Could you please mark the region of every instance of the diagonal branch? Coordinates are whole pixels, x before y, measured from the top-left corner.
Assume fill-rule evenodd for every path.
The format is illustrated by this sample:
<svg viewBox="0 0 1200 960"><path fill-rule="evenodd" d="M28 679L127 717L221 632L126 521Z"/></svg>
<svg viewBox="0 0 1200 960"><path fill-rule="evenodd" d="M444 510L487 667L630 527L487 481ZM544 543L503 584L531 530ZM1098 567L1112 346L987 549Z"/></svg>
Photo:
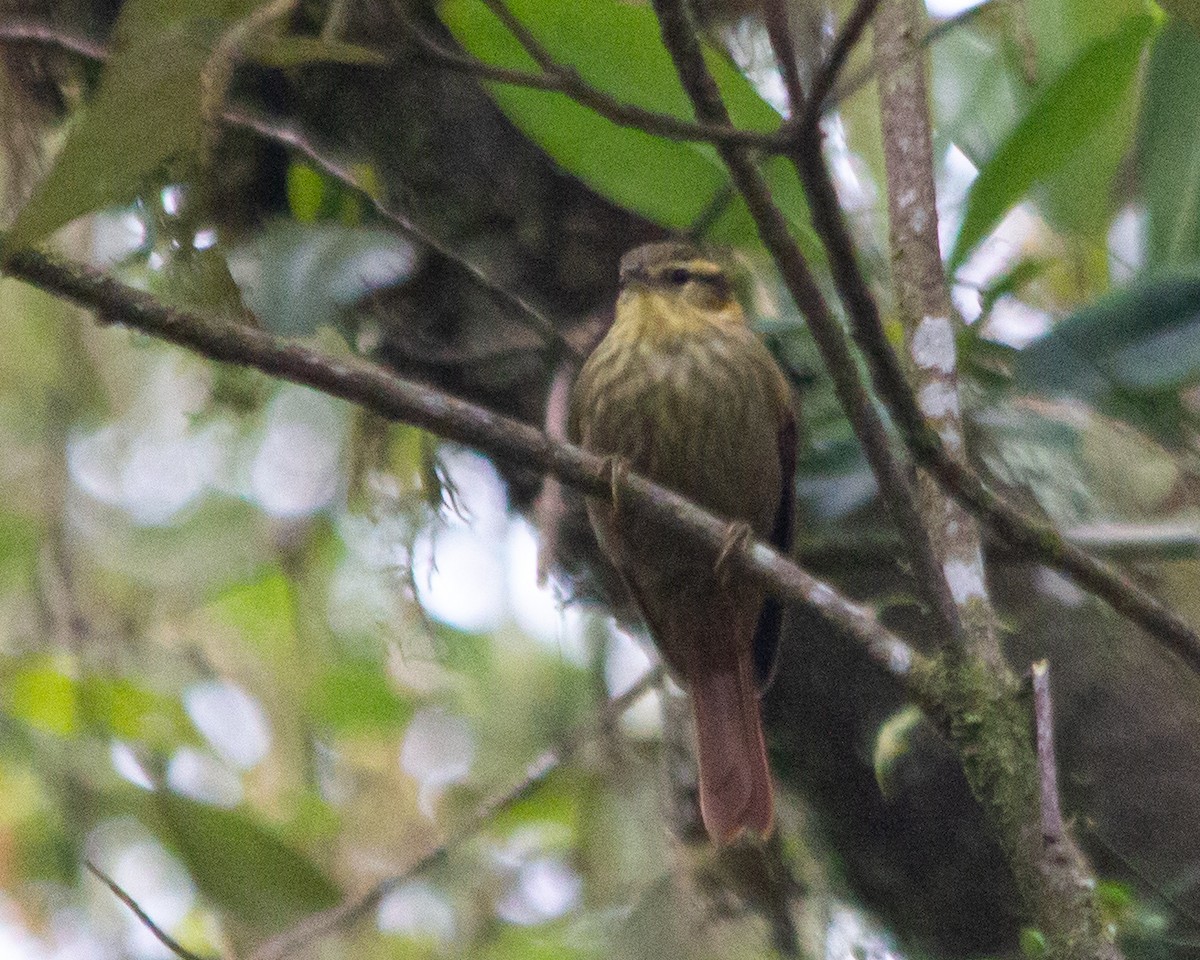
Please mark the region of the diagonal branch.
<svg viewBox="0 0 1200 960"><path fill-rule="evenodd" d="M89 60L100 61L107 58L108 50L105 44L96 40L64 30L54 23L20 17L6 17L0 23L0 39L18 43L23 42L52 47L77 55Z"/></svg>
<svg viewBox="0 0 1200 960"><path fill-rule="evenodd" d="M853 427L908 548L916 584L938 622L942 642L955 642L961 635L961 624L931 540L917 509L910 468L894 455L890 438L875 405L860 380L848 340L820 290L762 176L745 151L733 146L718 145L719 151L756 224L759 233L795 303L806 318L842 406ZM702 122L729 123L729 112L705 63L697 37L683 6L672 0L655 0L665 44L675 59L680 78Z"/></svg>
<svg viewBox="0 0 1200 960"><path fill-rule="evenodd" d="M102 323L121 324L217 361L241 365L345 399L393 421L409 423L517 466L547 472L593 497L610 500L614 487L609 462L568 443L555 441L536 428L495 413L437 389L402 378L384 366L350 354L335 357L235 321L174 308L85 266L64 263L33 250L18 250L0 266L3 272L95 312ZM729 554L735 570L783 601L805 607L828 624L856 639L871 659L902 682L919 705L933 704L925 685L925 659L878 622L873 612L848 600L761 542L751 539ZM615 487L625 507L667 523L717 556L728 542L728 524L683 497L634 474L622 474Z"/></svg>
<svg viewBox="0 0 1200 960"><path fill-rule="evenodd" d="M629 127L667 139L696 143L735 143L778 152L783 144L778 133L747 130L729 125L721 126L701 124L618 100L584 80L575 68L550 60L544 51L538 60L545 60L541 74L499 66L447 49L410 21L406 26L425 58L437 66L492 82L561 94L621 127Z"/></svg>
<svg viewBox="0 0 1200 960"><path fill-rule="evenodd" d="M745 130L729 124L715 125L699 123L641 107L618 99L591 85L571 66L558 62L526 27L515 17L504 3L488 0L488 5L540 67L541 73L498 66L445 47L431 37L402 10L398 18L422 54L431 62L450 70L468 74L486 81L562 94L615 124L672 140L691 142L730 142L779 153L785 143L779 132Z"/></svg>
<svg viewBox="0 0 1200 960"><path fill-rule="evenodd" d="M879 388L916 458L993 533L1021 554L1064 573L1081 588L1105 600L1119 614L1144 627L1194 669L1200 669L1200 637L1187 623L1127 576L1075 546L1050 525L1033 518L990 490L970 469L948 457L940 441L920 417L910 396ZM743 154L733 158L731 169L743 169L737 189L746 197L791 294L809 318L815 332L828 330L818 338L839 394L907 540L909 528L901 492L908 484L908 469L887 453L887 463L877 456L888 440L865 392L857 382L849 349L834 342L842 336L805 264L787 250L791 238L761 179ZM389 209L346 168L318 150L304 134L279 121L232 109L226 112L225 121L302 152L323 170L364 195L384 218L423 240L498 297L520 311L519 316L551 339L551 349L577 356L547 318L400 213ZM831 257L835 276L854 322L855 338L869 358L877 384L893 383L886 360L876 361L877 348L891 354L878 323L877 310L854 261L852 244L836 240L842 215L816 147L816 167L807 183L814 216L826 216L822 236L850 258ZM44 43L103 60L106 49L48 25L0 21L0 39ZM756 145L771 153L785 150L781 135L739 131L728 143L711 135L715 127L710 123L706 130L697 129L697 140L710 140L728 155L741 137L773 137ZM921 46L971 17L963 15L929 31ZM944 598L935 598L930 604L948 628L952 623L942 609ZM1012 0L990 0L969 12L1004 3ZM915 563L918 570L932 569L925 559ZM894 383L907 392L902 375ZM865 293L865 301L853 295L856 288ZM726 114L724 128L733 133ZM797 150L794 141L785 148Z"/></svg>
<svg viewBox="0 0 1200 960"><path fill-rule="evenodd" d="M664 669L660 666L649 672L627 691L608 701L596 716L576 730L561 744L544 752L527 766L524 776L505 791L485 798L442 842L422 856L401 873L381 880L364 893L346 900L337 906L308 916L261 945L254 951L248 960L286 960L301 946L353 924L373 909L394 889L445 859L448 854L482 829L499 814L525 798L554 772L572 760L586 744L611 729L623 714L664 678Z"/></svg>

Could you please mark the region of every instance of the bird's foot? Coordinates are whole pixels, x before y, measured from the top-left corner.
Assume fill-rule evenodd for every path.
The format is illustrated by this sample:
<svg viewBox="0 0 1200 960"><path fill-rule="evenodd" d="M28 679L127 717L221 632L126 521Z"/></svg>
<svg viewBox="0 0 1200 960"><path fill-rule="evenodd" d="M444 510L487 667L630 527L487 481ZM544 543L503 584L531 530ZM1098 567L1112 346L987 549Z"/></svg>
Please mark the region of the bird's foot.
<svg viewBox="0 0 1200 960"><path fill-rule="evenodd" d="M618 519L621 509L621 488L631 470L629 461L620 455L610 455L603 458L602 475L606 475L610 488L610 498L611 512L614 522Z"/></svg>
<svg viewBox="0 0 1200 960"><path fill-rule="evenodd" d="M734 553L743 548L754 540L754 532L750 526L743 522L730 523L724 535L721 547L714 565L714 570L723 586L728 587L732 572L730 565L730 561Z"/></svg>

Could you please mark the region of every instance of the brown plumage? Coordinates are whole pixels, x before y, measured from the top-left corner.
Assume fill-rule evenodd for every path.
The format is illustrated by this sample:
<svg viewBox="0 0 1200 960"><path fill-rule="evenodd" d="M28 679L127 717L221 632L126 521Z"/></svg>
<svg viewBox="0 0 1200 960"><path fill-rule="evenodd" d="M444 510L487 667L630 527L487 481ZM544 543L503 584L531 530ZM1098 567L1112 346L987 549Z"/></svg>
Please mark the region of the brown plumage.
<svg viewBox="0 0 1200 960"><path fill-rule="evenodd" d="M744 524L785 550L790 546L796 435L790 388L770 353L751 331L720 262L690 244L668 243L635 248L621 260L621 289L612 328L583 366L572 392L569 433L591 452L618 458L633 470L679 492L734 524ZM691 694L696 728L702 818L716 843L727 843L747 829L763 836L771 831L774 803L756 692L772 667L780 620L778 605L764 602L762 591L722 572L711 554L683 540L666 526L624 516L609 505L592 502L588 511L603 550L622 574L666 663Z"/></svg>

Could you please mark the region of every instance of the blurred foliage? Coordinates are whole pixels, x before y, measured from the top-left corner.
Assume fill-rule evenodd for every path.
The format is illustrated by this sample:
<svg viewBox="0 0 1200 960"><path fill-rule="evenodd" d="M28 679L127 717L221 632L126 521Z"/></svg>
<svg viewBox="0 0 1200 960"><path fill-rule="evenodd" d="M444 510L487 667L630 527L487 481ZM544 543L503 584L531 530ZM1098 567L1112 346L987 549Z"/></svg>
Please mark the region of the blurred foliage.
<svg viewBox="0 0 1200 960"><path fill-rule="evenodd" d="M118 956L149 956L144 933L80 868L91 857L197 953L244 955L290 925L411 867L583 725L646 664L594 611L559 610L549 590L536 591L533 535L519 517L537 480L312 393L104 328L32 289L0 279L0 955L43 958L70 942ZM874 485L800 317L765 264L752 224L711 146L660 139L604 120L557 93L493 84L470 94L421 62L393 22L402 13L489 63L532 71L537 66L483 0L367 5L309 2L265 22L257 1L127 0L112 24L98 4L77 26L111 27L112 60L84 81L60 82L62 103L84 102L44 137L58 152L5 238L8 245L52 242L176 303L231 314L327 350L407 358L407 372L529 418L541 415L550 374L535 334L511 324L466 271L375 217L370 198L419 209L476 270L518 289L581 344L602 327L614 280L600 251L680 229L739 248L762 279L750 296L756 323L795 381L806 428L799 486L810 532L844 545L889 532L874 503ZM1193 4L1108 0L993 0L928 40L943 234L967 328L959 339L965 403L978 462L1013 495L1103 549L1137 546L1137 573L1195 618L1197 373L1200 49ZM769 956L763 920L694 881L700 871L665 834L659 718L645 703L592 736L585 750L389 893L367 919L305 946L313 957ZM805 866L804 949L813 956L1041 954L1045 938L1020 924L963 788L938 766L938 742L847 643L797 627L771 712L790 858ZM1066 690L1058 704L1068 793L1099 857L1105 915L1136 957L1191 956L1197 900L1195 695L1180 672L1059 581L1003 565L1014 657L1049 656ZM557 60L614 98L679 118L692 118L648 7L614 0L512 0L511 9ZM873 283L888 287L878 103L869 85L848 95L826 125L828 153ZM738 4L708 10L708 59L737 124L765 132L779 126L779 86L759 22ZM230 98L308 120L371 193L369 198L283 149L257 155L218 122ZM881 561L835 560L824 574L921 640L920 621L890 546ZM763 164L773 193L826 286L830 280L794 172L778 157ZM794 15L822 21L850 7L795 2ZM892 926L894 937L850 902L860 897ZM544 219L512 217L534 195Z"/></svg>
<svg viewBox="0 0 1200 960"><path fill-rule="evenodd" d="M947 266L951 271L959 267L976 245L996 227L1003 215L1037 183L1043 182L1060 169L1100 129L1109 129L1111 117L1127 93L1154 21L1148 15L1130 18L1117 32L1092 44L1048 86L985 163L970 190L960 231Z"/></svg>

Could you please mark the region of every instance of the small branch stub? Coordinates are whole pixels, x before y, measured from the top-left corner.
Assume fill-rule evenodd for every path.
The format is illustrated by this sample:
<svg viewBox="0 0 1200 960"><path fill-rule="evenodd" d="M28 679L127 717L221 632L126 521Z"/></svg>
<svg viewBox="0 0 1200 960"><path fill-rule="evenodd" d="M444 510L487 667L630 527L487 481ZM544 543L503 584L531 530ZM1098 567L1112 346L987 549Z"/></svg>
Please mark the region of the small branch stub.
<svg viewBox="0 0 1200 960"><path fill-rule="evenodd" d="M1033 692L1037 756L1040 787L1040 803L1043 840L1049 845L1055 845L1063 841L1064 825L1057 782L1057 763L1054 743L1053 714L1048 660L1039 660L1030 667Z"/></svg>

